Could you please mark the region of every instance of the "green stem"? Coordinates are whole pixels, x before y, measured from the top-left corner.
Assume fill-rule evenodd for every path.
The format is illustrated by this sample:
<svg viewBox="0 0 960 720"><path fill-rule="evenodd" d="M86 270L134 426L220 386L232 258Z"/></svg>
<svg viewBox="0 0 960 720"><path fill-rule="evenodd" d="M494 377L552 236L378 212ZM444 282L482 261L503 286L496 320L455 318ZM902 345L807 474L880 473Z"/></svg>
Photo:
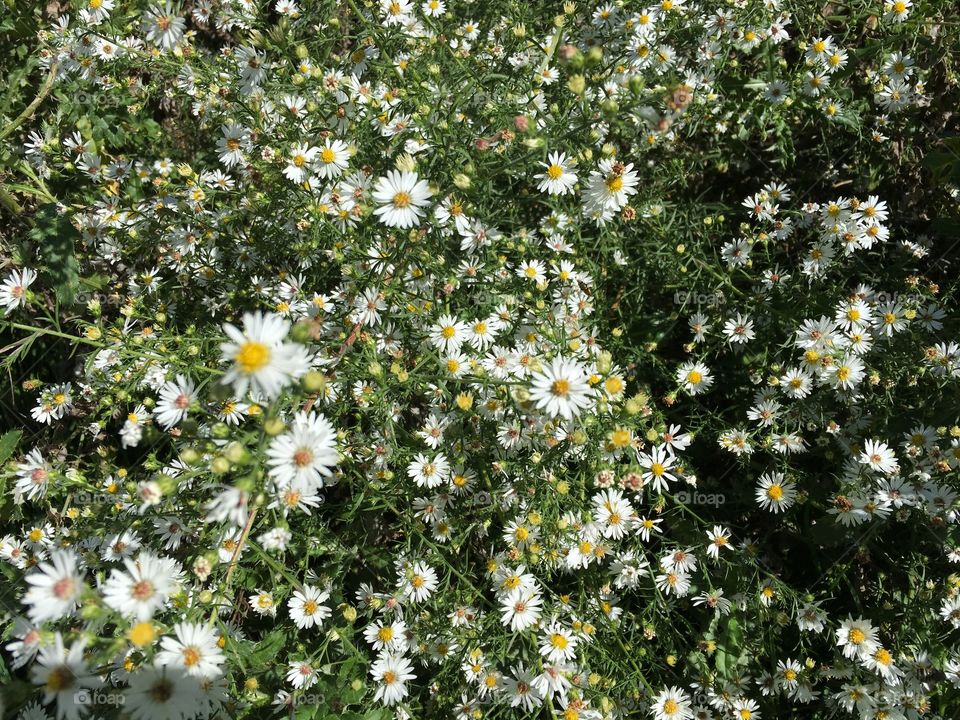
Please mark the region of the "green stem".
<svg viewBox="0 0 960 720"><path fill-rule="evenodd" d="M58 66L55 62L51 67L47 77L33 101L12 121L0 131L0 140L2 140L10 135L21 125L32 116L41 103L49 93L56 78Z"/></svg>

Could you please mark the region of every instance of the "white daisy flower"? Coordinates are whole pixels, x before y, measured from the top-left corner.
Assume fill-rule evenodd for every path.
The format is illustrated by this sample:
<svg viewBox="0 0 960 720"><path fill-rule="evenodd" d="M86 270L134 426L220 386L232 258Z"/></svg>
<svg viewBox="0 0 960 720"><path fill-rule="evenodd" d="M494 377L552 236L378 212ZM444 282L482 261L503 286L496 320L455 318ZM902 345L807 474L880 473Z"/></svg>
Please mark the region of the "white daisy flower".
<svg viewBox="0 0 960 720"><path fill-rule="evenodd" d="M412 172L389 171L387 176L379 178L373 192L373 198L378 206L373 213L388 227L408 228L418 226L425 213L421 208L425 207L432 194L425 180L420 180L417 174Z"/></svg>
<svg viewBox="0 0 960 720"><path fill-rule="evenodd" d="M302 590L295 591L289 600L287 605L290 616L298 628L303 629L321 625L323 621L331 615L331 609L323 604L329 597L329 593L310 586L304 586Z"/></svg>
<svg viewBox="0 0 960 720"><path fill-rule="evenodd" d="M204 623L181 622L174 626L175 637L164 637L161 641L161 649L154 660L158 666L165 666L182 671L192 676L210 679L219 677L223 672L221 666L226 661L218 643L219 637L216 631Z"/></svg>
<svg viewBox="0 0 960 720"><path fill-rule="evenodd" d="M290 488L308 493L323 487L326 479L333 475L332 468L339 463L340 457L336 444L336 430L323 414L300 411L295 417L288 431L274 438L267 451L269 475L278 488Z"/></svg>
<svg viewBox="0 0 960 720"><path fill-rule="evenodd" d="M78 605L83 586L83 576L77 569L78 558L71 550L57 550L52 551L49 562L40 563L36 570L24 577L30 587L22 600L29 607L27 614L31 621L39 623L49 620L57 620L71 613Z"/></svg>
<svg viewBox="0 0 960 720"><path fill-rule="evenodd" d="M540 180L538 190L553 195L564 195L571 192L579 177L570 169L571 164L564 153L553 152L549 156L545 171L535 176L535 179Z"/></svg>
<svg viewBox="0 0 960 720"><path fill-rule="evenodd" d="M232 385L237 396L243 396L249 389L268 398L276 398L285 386L306 373L309 363L303 348L297 344L285 342L291 324L278 314L244 313L242 331L228 323L223 328L230 341L221 344L222 360L234 363L221 382Z"/></svg>
<svg viewBox="0 0 960 720"><path fill-rule="evenodd" d="M534 374L531 380L530 398L540 410L553 417L562 417L568 420L578 416L585 409L592 405L591 392L586 371L577 361L568 358L556 357L540 371Z"/></svg>

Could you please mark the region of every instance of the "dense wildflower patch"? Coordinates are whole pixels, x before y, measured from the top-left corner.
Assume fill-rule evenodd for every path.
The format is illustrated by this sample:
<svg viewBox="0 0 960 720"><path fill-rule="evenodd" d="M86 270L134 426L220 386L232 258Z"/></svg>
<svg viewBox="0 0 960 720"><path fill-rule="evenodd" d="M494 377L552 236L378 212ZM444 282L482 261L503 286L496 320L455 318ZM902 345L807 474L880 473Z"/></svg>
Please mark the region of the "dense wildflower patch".
<svg viewBox="0 0 960 720"><path fill-rule="evenodd" d="M953 718L960 712L959 345L956 315L960 154L957 138L957 21L949 3L667 0L646 2L193 0L189 3L85 0L9 11L0 28L20 41L0 122L0 207L3 399L10 431L0 437L3 666L0 711L17 718L548 718L578 719Z"/></svg>

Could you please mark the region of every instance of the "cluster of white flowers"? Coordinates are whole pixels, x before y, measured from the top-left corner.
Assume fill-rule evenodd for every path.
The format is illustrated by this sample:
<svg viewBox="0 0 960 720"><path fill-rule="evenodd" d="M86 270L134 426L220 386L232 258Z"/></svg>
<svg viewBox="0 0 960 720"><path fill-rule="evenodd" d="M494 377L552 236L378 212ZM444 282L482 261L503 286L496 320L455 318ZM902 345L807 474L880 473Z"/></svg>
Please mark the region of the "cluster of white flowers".
<svg viewBox="0 0 960 720"><path fill-rule="evenodd" d="M16 718L368 718L562 717L568 720L812 717L951 719L960 683L959 429L955 406L960 355L945 276L916 197L956 208L935 188L897 192L862 164L831 152L832 132L893 173L931 142L919 114L938 100L929 88L943 12L898 1L871 8L864 41L813 5L665 0L649 7L629 3L303 2L87 0L40 31L37 59L60 110L16 119L29 125L4 212L25 196L28 220L0 287L5 367L20 373L9 397L26 428L0 436L3 575L17 600L1 614L9 691L0 694ZM78 108L77 92L110 99L96 109Z"/></svg>

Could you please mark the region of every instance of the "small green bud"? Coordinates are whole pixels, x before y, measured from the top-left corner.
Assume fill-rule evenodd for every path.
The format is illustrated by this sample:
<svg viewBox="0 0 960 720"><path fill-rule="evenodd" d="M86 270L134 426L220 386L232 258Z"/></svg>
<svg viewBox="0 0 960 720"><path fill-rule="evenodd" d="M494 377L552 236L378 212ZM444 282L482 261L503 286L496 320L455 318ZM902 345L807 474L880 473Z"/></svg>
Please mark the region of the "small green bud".
<svg viewBox="0 0 960 720"><path fill-rule="evenodd" d="M229 471L231 466L229 460L225 457L219 454L212 462L210 468L213 473L218 474L225 474Z"/></svg>
<svg viewBox="0 0 960 720"><path fill-rule="evenodd" d="M318 393L323 391L326 385L326 378L324 374L315 370L311 370L303 377L302 382L305 390L312 393Z"/></svg>
<svg viewBox="0 0 960 720"><path fill-rule="evenodd" d="M283 433L286 428L285 424L279 417L270 417L264 423L264 430L267 435L274 436Z"/></svg>
<svg viewBox="0 0 960 720"><path fill-rule="evenodd" d="M234 464L245 464L249 462L251 458L249 451L240 443L235 441L229 444L226 449L226 457Z"/></svg>
<svg viewBox="0 0 960 720"><path fill-rule="evenodd" d="M305 344L309 342L311 338L311 328L308 322L298 322L292 327L290 335L291 339L298 343Z"/></svg>
<svg viewBox="0 0 960 720"><path fill-rule="evenodd" d="M585 62L588 67L593 67L599 65L603 60L604 54L602 48L595 46L589 49L586 55Z"/></svg>

